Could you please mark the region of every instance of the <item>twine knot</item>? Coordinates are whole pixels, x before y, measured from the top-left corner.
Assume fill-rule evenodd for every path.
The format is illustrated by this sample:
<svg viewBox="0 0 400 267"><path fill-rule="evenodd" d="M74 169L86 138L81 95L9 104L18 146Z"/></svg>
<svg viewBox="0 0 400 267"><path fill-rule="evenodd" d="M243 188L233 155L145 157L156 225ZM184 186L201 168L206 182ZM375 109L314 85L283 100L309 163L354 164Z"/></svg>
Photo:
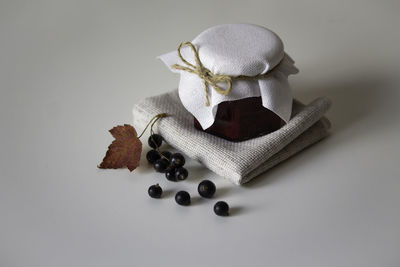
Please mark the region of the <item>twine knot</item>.
<svg viewBox="0 0 400 267"><path fill-rule="evenodd" d="M203 66L202 62L200 60L198 52L194 45L190 42L182 42L178 47L177 52L179 57L186 66L184 66L177 64L172 65L172 68L179 70L183 70L197 75L202 79L204 87L206 99L205 105L208 106L210 105L209 101L208 86L209 84L218 94L225 95L229 94L232 88L232 77L228 75L216 74L212 73L210 70ZM184 59L181 53L181 48L184 46L189 46L193 52L196 65L190 63ZM218 85L220 83L226 83L226 89Z"/></svg>
<svg viewBox="0 0 400 267"><path fill-rule="evenodd" d="M204 87L206 100L205 106L210 106L208 90L208 84L218 93L222 95L228 95L232 88L232 80L254 80L263 79L269 76L284 60L284 58L276 65L265 73L252 76L247 76L243 75L237 76L232 76L220 74L215 74L205 67L200 60L198 52L194 45L190 42L182 42L178 47L177 52L179 57L186 66L184 66L177 64L172 65L172 68L179 70L183 70L197 75L202 79ZM194 65L185 60L181 54L181 48L184 46L189 46L193 52L196 65ZM226 83L226 90L217 84Z"/></svg>

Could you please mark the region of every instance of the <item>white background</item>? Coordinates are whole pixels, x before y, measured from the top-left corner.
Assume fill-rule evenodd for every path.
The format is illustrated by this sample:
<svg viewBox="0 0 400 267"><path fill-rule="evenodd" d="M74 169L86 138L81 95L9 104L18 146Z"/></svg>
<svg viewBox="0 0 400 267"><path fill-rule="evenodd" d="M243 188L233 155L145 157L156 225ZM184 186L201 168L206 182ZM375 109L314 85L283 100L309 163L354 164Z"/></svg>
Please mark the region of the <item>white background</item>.
<svg viewBox="0 0 400 267"><path fill-rule="evenodd" d="M400 266L400 127L399 123L400 77L400 5L398 0L272 1L97 1L67 0L30 1L0 0L0 267L91 266L255 266ZM238 187L213 174L194 162L189 162L190 177L185 182L171 183L148 167L146 163L132 173L126 170L100 170L96 168L112 139L107 130L116 125L132 122L131 108L142 98L171 90L177 86L179 77L171 73L155 57L176 48L179 42L189 40L213 24L247 22L263 25L279 33L286 46L286 50L296 61L301 73L291 78L295 96L306 103L318 96L331 96L334 105L328 115L333 125L330 137L275 168L243 187ZM219 189L214 200L200 199L196 193L197 184L204 178L213 179ZM172 196L179 189L187 189L193 196L193 205L187 208L176 205ZM212 211L213 202L224 199L232 206L232 216L225 218L215 216ZM148 198L147 187L157 182L166 190L164 199L156 200Z"/></svg>

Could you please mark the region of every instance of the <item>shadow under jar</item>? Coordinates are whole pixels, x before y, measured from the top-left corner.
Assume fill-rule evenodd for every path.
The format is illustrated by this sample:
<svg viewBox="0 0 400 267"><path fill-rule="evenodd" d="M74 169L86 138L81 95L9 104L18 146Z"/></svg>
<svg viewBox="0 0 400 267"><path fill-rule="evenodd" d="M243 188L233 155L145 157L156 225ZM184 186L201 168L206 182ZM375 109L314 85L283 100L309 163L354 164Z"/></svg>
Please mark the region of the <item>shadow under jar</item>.
<svg viewBox="0 0 400 267"><path fill-rule="evenodd" d="M277 130L284 125L284 121L276 114L263 106L261 97L252 97L233 101L223 102L219 104L214 124L205 130L203 130L199 122L194 117L194 124L195 128L225 139L236 142L247 140L267 134Z"/></svg>

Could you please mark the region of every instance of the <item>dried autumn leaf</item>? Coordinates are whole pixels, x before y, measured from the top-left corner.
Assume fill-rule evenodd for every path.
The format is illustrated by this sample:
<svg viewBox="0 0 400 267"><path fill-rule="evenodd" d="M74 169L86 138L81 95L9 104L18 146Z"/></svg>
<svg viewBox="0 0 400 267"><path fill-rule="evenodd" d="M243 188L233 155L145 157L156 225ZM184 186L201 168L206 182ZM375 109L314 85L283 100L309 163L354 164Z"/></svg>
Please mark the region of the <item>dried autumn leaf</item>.
<svg viewBox="0 0 400 267"><path fill-rule="evenodd" d="M115 139L109 146L105 156L102 162L98 167L104 169L114 169L126 167L132 172L139 164L141 154L142 150L142 144L138 137L137 138L137 133L133 126L126 124L122 126L117 126L108 131L111 133L111 134Z"/></svg>

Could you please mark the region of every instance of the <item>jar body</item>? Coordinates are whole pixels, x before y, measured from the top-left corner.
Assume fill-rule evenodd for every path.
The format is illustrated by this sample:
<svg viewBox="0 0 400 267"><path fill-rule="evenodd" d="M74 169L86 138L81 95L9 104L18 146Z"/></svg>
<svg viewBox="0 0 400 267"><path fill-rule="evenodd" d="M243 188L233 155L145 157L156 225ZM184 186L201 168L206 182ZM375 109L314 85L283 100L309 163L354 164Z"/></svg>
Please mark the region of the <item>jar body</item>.
<svg viewBox="0 0 400 267"><path fill-rule="evenodd" d="M198 129L231 141L239 142L261 136L277 130L284 125L283 120L277 115L263 106L261 97L251 97L248 98L232 101L223 102L219 104L215 120L212 126L205 130L203 130L199 122L194 117L194 126Z"/></svg>

